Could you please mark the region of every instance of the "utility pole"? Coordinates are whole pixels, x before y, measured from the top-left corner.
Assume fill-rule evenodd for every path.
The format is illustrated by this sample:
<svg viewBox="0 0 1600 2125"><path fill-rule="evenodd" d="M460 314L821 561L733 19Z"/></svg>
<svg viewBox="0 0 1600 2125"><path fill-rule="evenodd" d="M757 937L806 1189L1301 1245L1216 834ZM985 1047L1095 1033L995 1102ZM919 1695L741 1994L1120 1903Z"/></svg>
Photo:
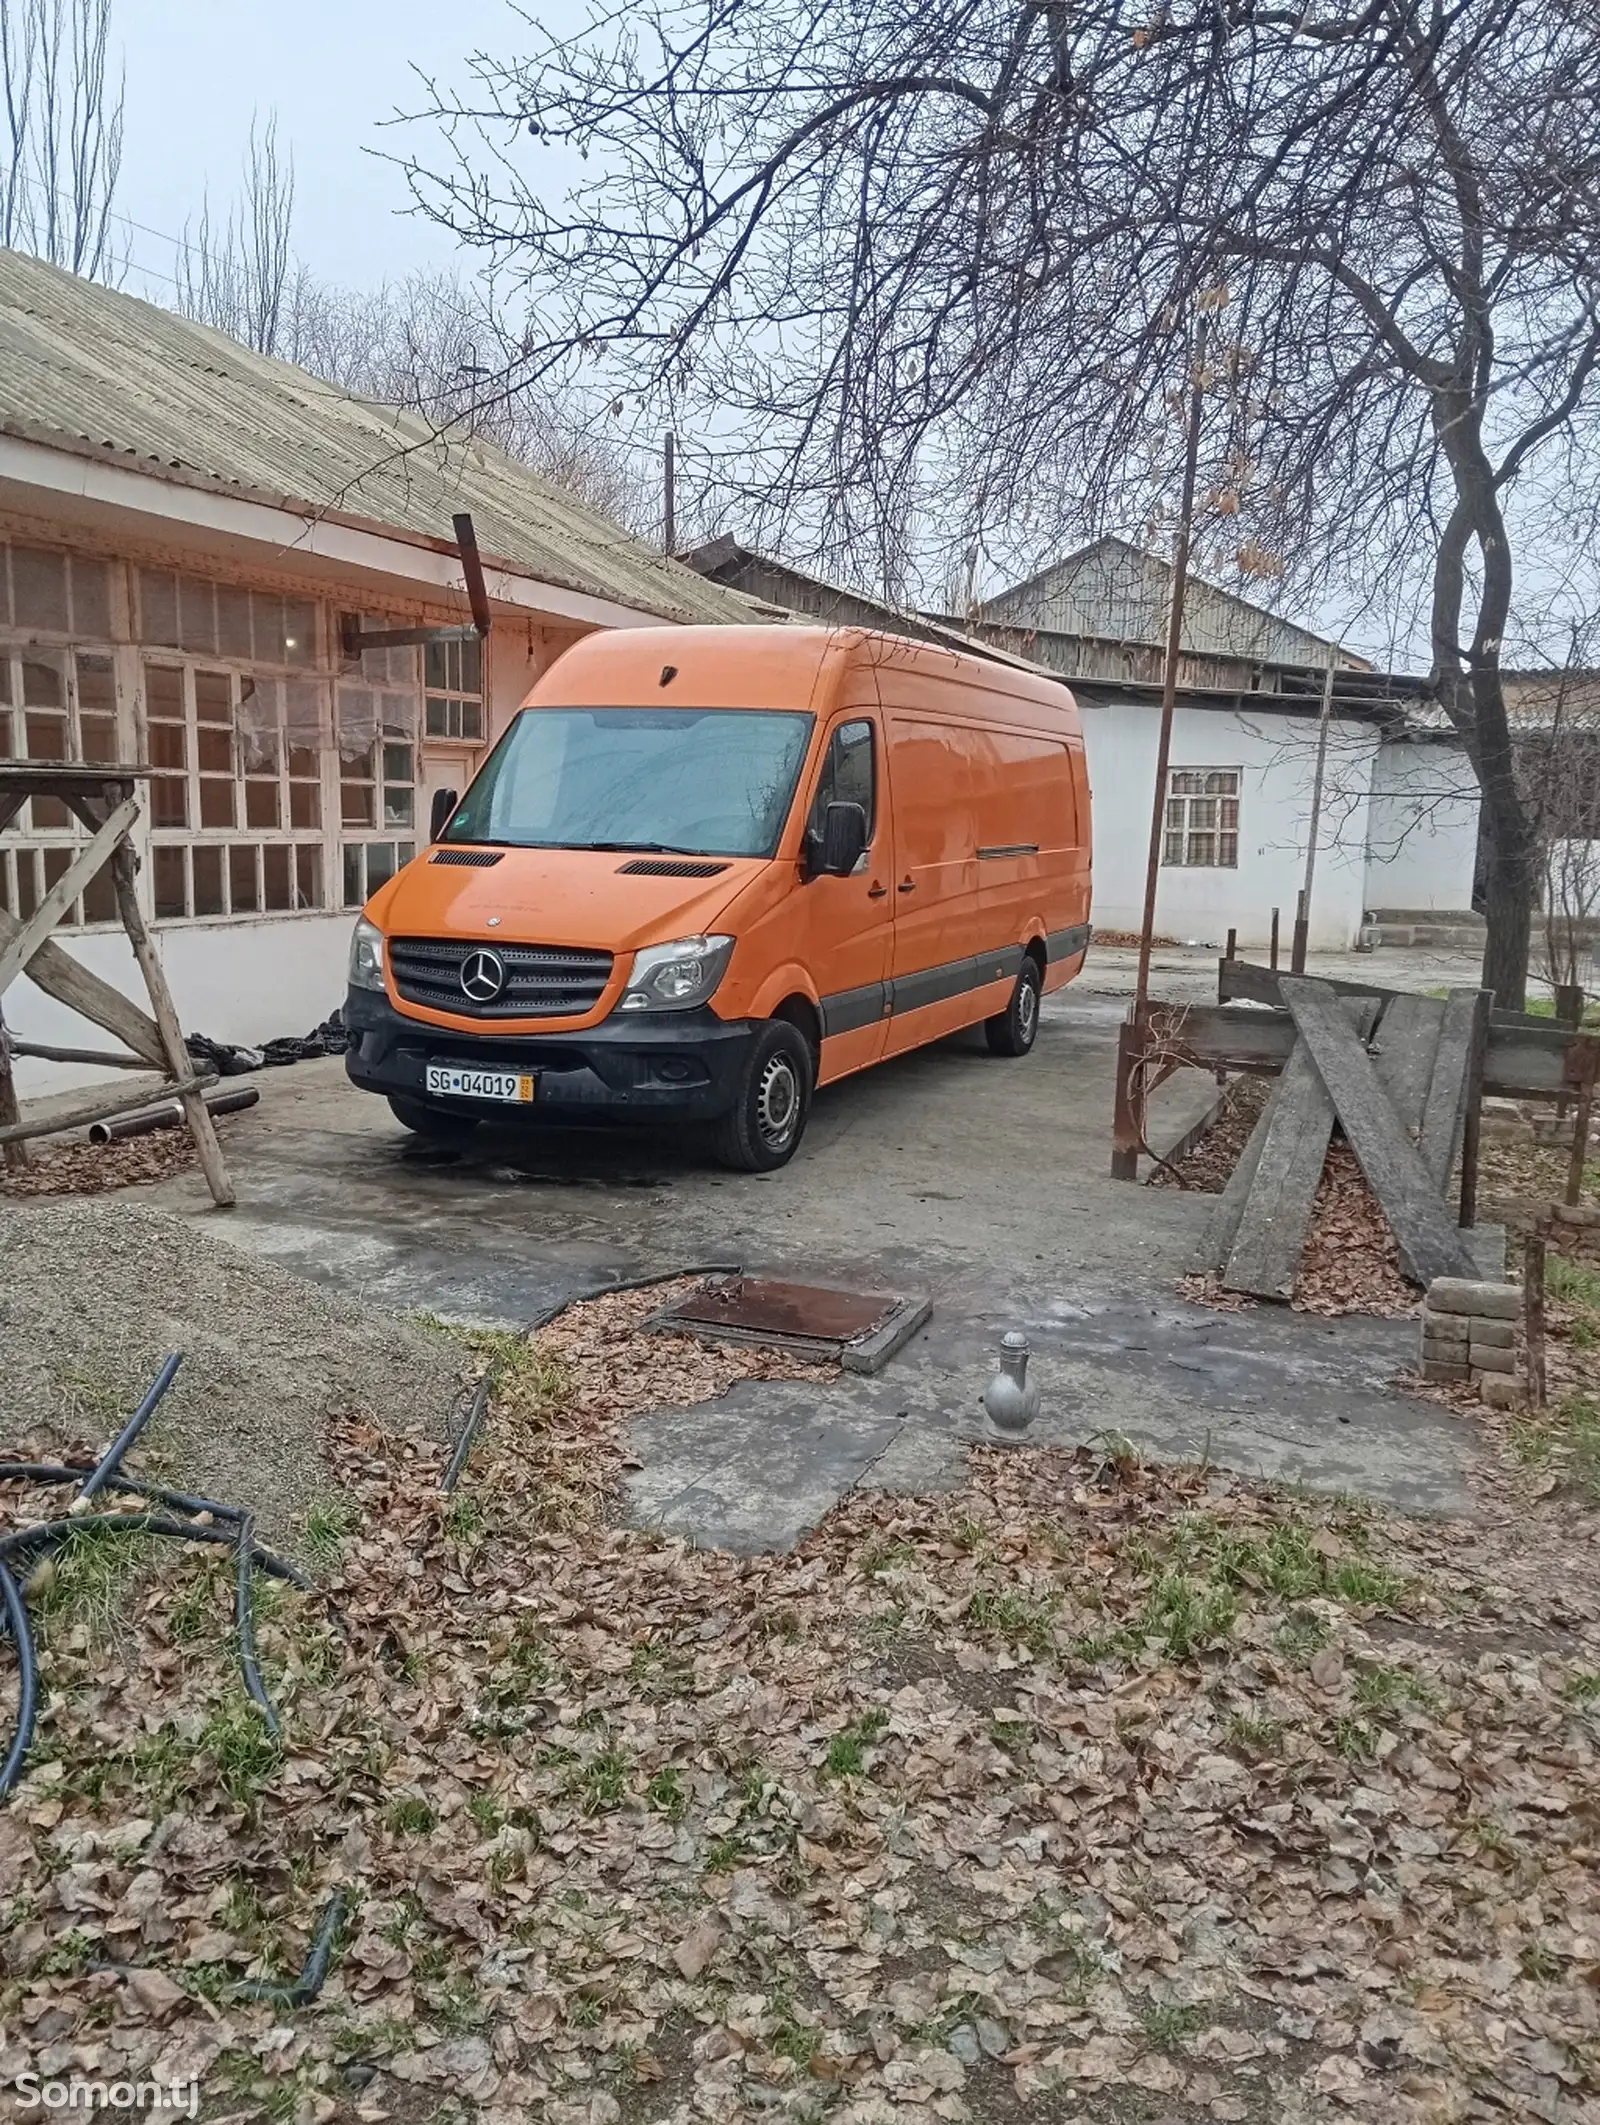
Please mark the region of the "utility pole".
<svg viewBox="0 0 1600 2125"><path fill-rule="evenodd" d="M1303 974L1307 950L1312 893L1317 852L1334 684L1336 649L1330 646L1323 688L1311 800L1310 819L1303 885L1300 893L1291 951L1291 972Z"/></svg>
<svg viewBox="0 0 1600 2125"><path fill-rule="evenodd" d="M670 431L665 435L663 463L664 485L664 527L663 544L665 553L670 556L676 551L676 435Z"/></svg>

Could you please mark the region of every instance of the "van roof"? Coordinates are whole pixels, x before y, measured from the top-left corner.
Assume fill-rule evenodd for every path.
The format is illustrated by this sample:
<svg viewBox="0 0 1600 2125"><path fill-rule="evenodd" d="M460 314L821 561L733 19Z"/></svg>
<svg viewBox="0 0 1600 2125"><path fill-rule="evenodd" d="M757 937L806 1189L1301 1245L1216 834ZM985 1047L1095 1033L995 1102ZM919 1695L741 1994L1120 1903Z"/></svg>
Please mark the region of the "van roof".
<svg viewBox="0 0 1600 2125"><path fill-rule="evenodd" d="M587 635L563 655L537 683L532 698L542 705L616 703L620 705L653 704L817 710L831 705L831 672L863 664L959 679L976 689L1063 713L1075 705L1066 682L932 643L859 627L777 625L660 626L606 630Z"/></svg>

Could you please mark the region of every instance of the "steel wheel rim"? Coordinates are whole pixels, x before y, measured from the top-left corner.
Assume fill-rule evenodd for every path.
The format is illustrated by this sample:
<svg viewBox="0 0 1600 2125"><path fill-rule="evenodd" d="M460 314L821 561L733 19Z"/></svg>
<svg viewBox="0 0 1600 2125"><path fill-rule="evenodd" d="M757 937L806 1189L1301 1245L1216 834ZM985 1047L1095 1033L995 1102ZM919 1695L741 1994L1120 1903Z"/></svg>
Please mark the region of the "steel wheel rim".
<svg viewBox="0 0 1600 2125"><path fill-rule="evenodd" d="M793 1134L799 1115L800 1091L798 1076L789 1057L779 1054L769 1058L758 1081L756 1101L756 1127L765 1147L775 1150L783 1148Z"/></svg>
<svg viewBox="0 0 1600 2125"><path fill-rule="evenodd" d="M1039 993L1033 981L1023 979L1019 986L1018 1007L1018 1019L1019 1031L1024 1041L1031 1044L1036 1030L1039 1001Z"/></svg>

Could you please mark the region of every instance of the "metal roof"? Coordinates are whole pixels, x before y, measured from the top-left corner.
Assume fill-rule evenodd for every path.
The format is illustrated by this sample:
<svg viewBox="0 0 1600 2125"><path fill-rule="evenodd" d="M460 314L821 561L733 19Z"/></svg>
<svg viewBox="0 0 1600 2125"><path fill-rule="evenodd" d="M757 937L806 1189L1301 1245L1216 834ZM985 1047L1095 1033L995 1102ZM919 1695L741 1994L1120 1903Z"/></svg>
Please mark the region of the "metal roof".
<svg viewBox="0 0 1600 2125"><path fill-rule="evenodd" d="M451 515L469 510L486 563L675 622L749 622L765 615L749 600L652 550L590 507L485 441L439 435L417 414L361 400L293 365L259 355L207 326L13 251L0 249L0 431L189 484L449 545Z"/></svg>

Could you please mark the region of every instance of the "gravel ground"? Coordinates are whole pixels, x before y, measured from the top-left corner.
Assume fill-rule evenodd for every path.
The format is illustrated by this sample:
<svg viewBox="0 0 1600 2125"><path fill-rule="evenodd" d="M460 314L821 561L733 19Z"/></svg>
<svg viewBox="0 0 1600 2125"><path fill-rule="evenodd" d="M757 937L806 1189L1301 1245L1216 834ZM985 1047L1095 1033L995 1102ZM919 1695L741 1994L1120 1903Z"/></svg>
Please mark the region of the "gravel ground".
<svg viewBox="0 0 1600 2125"><path fill-rule="evenodd" d="M25 1436L92 1448L108 1441L173 1350L186 1354L178 1378L131 1457L138 1468L230 1502L251 1504L276 1539L291 1542L308 1508L331 1487L323 1449L327 1419L348 1414L441 1437L464 1372L461 1346L437 1332L352 1303L231 1246L217 1230L127 1201L93 1199L0 1205L0 1402L7 1445Z"/></svg>

